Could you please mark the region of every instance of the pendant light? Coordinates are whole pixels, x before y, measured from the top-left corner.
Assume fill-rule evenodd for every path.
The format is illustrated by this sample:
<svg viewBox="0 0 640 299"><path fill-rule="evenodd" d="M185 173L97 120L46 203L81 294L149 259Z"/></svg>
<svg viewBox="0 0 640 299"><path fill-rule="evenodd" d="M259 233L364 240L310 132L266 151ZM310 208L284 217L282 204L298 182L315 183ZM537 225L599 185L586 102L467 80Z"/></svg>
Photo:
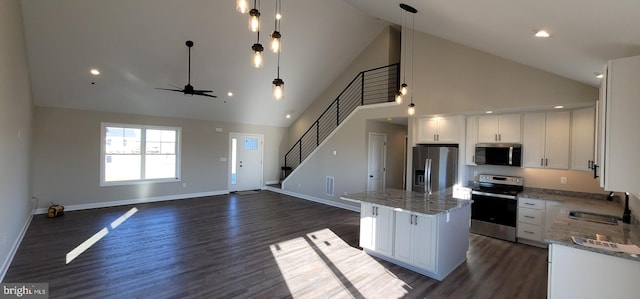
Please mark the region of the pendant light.
<svg viewBox="0 0 640 299"><path fill-rule="evenodd" d="M257 1L259 0L254 0L254 6L249 12L250 17L249 18L249 29L253 32L258 32L260 28L260 20L259 22L260 13L258 9L258 5Z"/></svg>
<svg viewBox="0 0 640 299"><path fill-rule="evenodd" d="M402 47L402 61L406 62L406 13L409 12L414 13L418 11L414 8L406 4L402 3L400 4L401 12L401 19L402 23L401 34L401 41L404 45ZM396 103L400 104L403 100L403 98L408 92L408 86L406 83L406 65L402 67L403 75L403 82L400 87L400 88L396 94L395 99Z"/></svg>
<svg viewBox="0 0 640 299"><path fill-rule="evenodd" d="M281 36L279 30L280 30L281 8L281 0L276 0L276 13L275 26L274 30L271 35L272 39L271 48L273 52L277 54L277 77L272 81L273 87L273 95L276 100L282 99L284 95L284 81L280 77L279 73L280 67L280 59L281 49L280 38Z"/></svg>
<svg viewBox="0 0 640 299"><path fill-rule="evenodd" d="M252 45L251 50L252 48L252 66L255 68L261 68L263 65L263 58L262 56L264 49L263 45L259 43L259 32L257 33L258 37L256 43Z"/></svg>
<svg viewBox="0 0 640 299"><path fill-rule="evenodd" d="M281 16L282 18L281 11L281 0L275 0L276 3L275 22L274 30L271 34L271 49L273 53L278 53L280 50L281 43L280 22Z"/></svg>
<svg viewBox="0 0 640 299"><path fill-rule="evenodd" d="M415 40L415 13L417 13L416 9L408 5L400 3L400 6L404 11L412 13L412 42L411 47L412 45L411 60L411 82L413 87L414 73L414 52L415 46L414 48ZM412 90L411 94L410 101L407 112L410 116L415 114L415 105L413 101L413 96L414 92ZM401 92L403 87L406 88L406 84L402 83L405 86L401 86Z"/></svg>
<svg viewBox="0 0 640 299"><path fill-rule="evenodd" d="M249 11L249 7L248 0L237 0L236 3L236 9L238 12L243 14L248 12Z"/></svg>

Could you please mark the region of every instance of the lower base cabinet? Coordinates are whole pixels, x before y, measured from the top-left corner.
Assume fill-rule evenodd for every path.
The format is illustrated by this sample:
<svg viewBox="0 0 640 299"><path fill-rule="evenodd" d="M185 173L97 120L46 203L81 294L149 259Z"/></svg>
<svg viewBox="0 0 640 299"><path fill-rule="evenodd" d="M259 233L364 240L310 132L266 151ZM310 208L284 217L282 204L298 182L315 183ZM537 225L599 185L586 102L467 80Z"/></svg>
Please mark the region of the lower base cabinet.
<svg viewBox="0 0 640 299"><path fill-rule="evenodd" d="M378 215L371 215L376 213L375 205L367 203L362 203L361 216L361 247L369 254L438 280L442 280L458 266L466 260L466 256L469 246L469 233L471 206L469 205L446 212L434 215L427 215L405 211L400 211L389 208L391 220L380 221L381 209L378 210ZM375 244L385 240L391 240L392 250L388 250ZM376 232L385 235L390 232L390 238L376 236Z"/></svg>
<svg viewBox="0 0 640 299"><path fill-rule="evenodd" d="M618 257L575 248L557 244L549 244L548 273L548 292L547 297L551 299L570 298L638 298L637 281L640 276L640 266L639 262Z"/></svg>

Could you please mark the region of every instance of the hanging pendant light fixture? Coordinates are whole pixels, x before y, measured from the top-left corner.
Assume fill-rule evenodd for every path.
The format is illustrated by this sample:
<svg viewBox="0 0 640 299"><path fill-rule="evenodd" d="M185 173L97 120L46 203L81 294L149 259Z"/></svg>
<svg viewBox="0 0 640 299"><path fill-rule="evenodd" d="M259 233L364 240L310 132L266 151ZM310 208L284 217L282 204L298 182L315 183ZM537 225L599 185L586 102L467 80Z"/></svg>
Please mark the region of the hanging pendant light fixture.
<svg viewBox="0 0 640 299"><path fill-rule="evenodd" d="M401 41L404 45L402 47L402 54L403 56L401 60L406 63L406 12L414 13L418 11L415 8L403 3L400 4L401 12L402 27L401 30ZM406 83L406 65L402 67L403 75L403 82L400 87L400 88L396 94L395 100L398 104L402 103L404 97L408 92L408 86Z"/></svg>
<svg viewBox="0 0 640 299"><path fill-rule="evenodd" d="M281 49L280 38L281 36L279 30L280 30L281 8L281 0L276 0L276 15L275 26L274 30L271 35L272 39L272 51L277 54L277 77L272 81L273 87L273 95L276 100L282 99L284 95L284 81L280 77L279 73L280 67L280 59Z"/></svg>
<svg viewBox="0 0 640 299"><path fill-rule="evenodd" d="M258 9L258 0L254 0L254 6L249 12L250 17L249 18L249 29L253 32L258 32L260 28L260 20L259 22L260 13Z"/></svg>
<svg viewBox="0 0 640 299"><path fill-rule="evenodd" d="M417 13L416 9L408 5L401 3L400 6L404 11L412 13L412 42L411 47L412 45L411 60L411 82L413 87L414 73L414 59L415 27L415 13ZM410 116L415 114L415 105L413 101L413 96L414 92L412 90L410 98L410 103L408 106L408 111L407 111ZM402 93L402 89L407 87L404 82L401 86L401 89L399 93ZM409 91L405 89L405 93ZM403 27L403 32L405 31Z"/></svg>
<svg viewBox="0 0 640 299"><path fill-rule="evenodd" d="M249 5L247 0L237 0L236 3L236 9L238 12L243 14L248 12L249 10Z"/></svg>
<svg viewBox="0 0 640 299"><path fill-rule="evenodd" d="M280 22L281 16L282 18L281 11L281 0L275 0L276 2L275 22L274 31L272 31L271 36L272 40L271 41L271 49L273 53L278 53L280 50L281 43Z"/></svg>
<svg viewBox="0 0 640 299"><path fill-rule="evenodd" d="M255 68L261 68L263 65L263 58L262 56L264 49L263 45L259 43L259 31L258 33L258 38L256 43L252 45L251 50L252 48L252 66Z"/></svg>

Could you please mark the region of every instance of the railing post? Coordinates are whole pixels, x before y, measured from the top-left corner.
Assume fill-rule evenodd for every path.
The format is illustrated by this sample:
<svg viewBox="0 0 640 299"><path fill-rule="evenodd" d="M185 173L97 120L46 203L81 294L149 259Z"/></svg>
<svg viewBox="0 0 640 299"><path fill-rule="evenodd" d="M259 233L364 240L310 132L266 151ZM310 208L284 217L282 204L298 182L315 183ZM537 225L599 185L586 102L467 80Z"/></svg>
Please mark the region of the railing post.
<svg viewBox="0 0 640 299"><path fill-rule="evenodd" d="M316 146L318 146L320 142L319 140L320 130L319 121L320 120L316 121Z"/></svg>
<svg viewBox="0 0 640 299"><path fill-rule="evenodd" d="M336 127L339 126L340 122L340 105L340 99L339 96L336 100Z"/></svg>
<svg viewBox="0 0 640 299"><path fill-rule="evenodd" d="M397 65L396 84L395 88L396 87L393 92L394 96L396 92L400 91L400 71L401 65L399 62ZM394 101L395 100L393 96L392 96L390 101ZM411 86L411 88L416 88L413 86Z"/></svg>
<svg viewBox="0 0 640 299"><path fill-rule="evenodd" d="M361 105L364 105L364 72L360 72L361 80L361 91L360 95L361 101Z"/></svg>
<svg viewBox="0 0 640 299"><path fill-rule="evenodd" d="M302 139L300 139L298 143L299 143L299 164L298 164L299 166L302 162Z"/></svg>

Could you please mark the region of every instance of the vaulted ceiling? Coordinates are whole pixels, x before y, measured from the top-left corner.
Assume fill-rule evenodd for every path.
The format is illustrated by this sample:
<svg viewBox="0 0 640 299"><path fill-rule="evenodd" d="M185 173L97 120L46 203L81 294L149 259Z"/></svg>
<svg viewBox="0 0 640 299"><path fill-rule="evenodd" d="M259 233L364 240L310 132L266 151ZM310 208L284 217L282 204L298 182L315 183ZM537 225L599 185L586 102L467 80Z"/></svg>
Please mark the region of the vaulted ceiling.
<svg viewBox="0 0 640 299"><path fill-rule="evenodd" d="M276 55L266 51L264 69L250 68L250 47L257 37L247 29L248 16L235 12L235 0L22 0L23 14L35 105L265 125L288 126L347 66L389 23L401 25L400 1L376 0L283 0L281 76L285 82L285 99L276 102L271 95L271 81L276 77ZM600 72L607 59L640 55L640 0L505 1L501 0L472 1L468 0L403 1L417 8L414 25L418 30L594 86L599 82L593 73ZM187 40L195 41L192 49L191 84L197 89L213 89L217 99L185 95L155 88L182 88L187 82ZM268 46L268 34L273 29L275 1L261 0L263 30L259 39ZM552 38L541 40L531 36L536 29L549 29ZM101 70L99 77L88 74L91 67ZM291 119L284 118L287 113L294 115Z"/></svg>

